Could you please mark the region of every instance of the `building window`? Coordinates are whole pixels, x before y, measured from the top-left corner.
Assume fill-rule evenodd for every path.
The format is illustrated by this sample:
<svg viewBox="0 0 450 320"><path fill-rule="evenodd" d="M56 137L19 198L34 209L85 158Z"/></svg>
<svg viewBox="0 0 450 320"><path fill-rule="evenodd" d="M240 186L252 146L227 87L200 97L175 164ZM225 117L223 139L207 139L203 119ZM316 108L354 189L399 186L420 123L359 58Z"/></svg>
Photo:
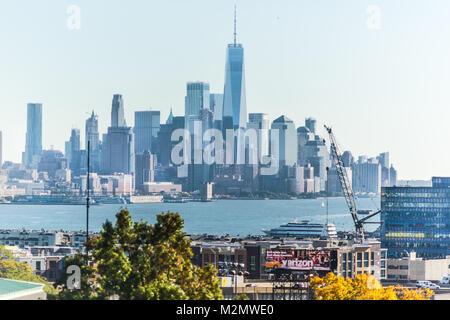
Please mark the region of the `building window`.
<svg viewBox="0 0 450 320"><path fill-rule="evenodd" d="M368 252L364 252L364 267L368 267L369 265L369 254Z"/></svg>
<svg viewBox="0 0 450 320"><path fill-rule="evenodd" d="M251 271L255 271L256 269L256 258L255 256L251 256L250 259L250 269Z"/></svg>
<svg viewBox="0 0 450 320"><path fill-rule="evenodd" d="M40 261L36 261L36 265L35 263L36 267L36 270L39 271L41 270L41 262Z"/></svg>
<svg viewBox="0 0 450 320"><path fill-rule="evenodd" d="M374 266L374 252L371 252L371 266Z"/></svg>
<svg viewBox="0 0 450 320"><path fill-rule="evenodd" d="M362 254L363 253L359 252L357 254L357 267L360 268L362 267Z"/></svg>

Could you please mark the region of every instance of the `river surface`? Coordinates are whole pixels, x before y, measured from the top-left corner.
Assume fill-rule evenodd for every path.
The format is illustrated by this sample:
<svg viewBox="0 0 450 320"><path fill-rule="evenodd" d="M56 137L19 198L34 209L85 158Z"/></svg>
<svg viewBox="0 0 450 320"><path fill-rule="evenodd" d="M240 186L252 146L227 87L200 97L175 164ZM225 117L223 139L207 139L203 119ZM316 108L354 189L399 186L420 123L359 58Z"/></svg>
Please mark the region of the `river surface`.
<svg viewBox="0 0 450 320"><path fill-rule="evenodd" d="M298 200L220 200L212 202L164 203L116 205L117 204L108 204L90 207L90 230L99 231L106 220L115 221L115 213L123 206L128 208L134 221L143 220L154 224L158 213L170 211L180 213L185 222L185 231L189 234L208 234L223 235L227 234L235 236L254 235L263 234L262 229L269 229L291 221L295 219L299 222L303 220L319 223L326 223L326 199L300 199ZM85 230L86 220L86 207L74 205L0 205L0 229L35 229L76 231ZM354 230L353 221L349 212L344 198L330 198L328 202L328 220L336 225L338 231L347 231ZM357 200L357 209L367 209L376 210L380 205L379 199L370 199L366 198ZM376 230L377 224L366 225L366 230L371 231ZM371 220L379 222L379 215Z"/></svg>

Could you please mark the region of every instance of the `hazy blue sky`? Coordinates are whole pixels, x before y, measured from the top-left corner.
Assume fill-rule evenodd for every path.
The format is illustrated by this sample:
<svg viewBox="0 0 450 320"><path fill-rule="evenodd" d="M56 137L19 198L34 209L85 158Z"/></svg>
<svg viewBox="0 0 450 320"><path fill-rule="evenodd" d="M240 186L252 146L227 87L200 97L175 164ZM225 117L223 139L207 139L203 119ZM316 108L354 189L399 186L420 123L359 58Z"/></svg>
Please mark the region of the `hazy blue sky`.
<svg viewBox="0 0 450 320"><path fill-rule="evenodd" d="M165 1L133 0L128 1L116 0L3 0L0 12L0 126L4 139L4 160L20 161L25 142L26 102L43 102L43 147L64 150L64 141L69 138L71 127L81 128L84 142L84 122L92 108L99 116L101 133L105 132L110 120L110 108L113 93L121 93L124 97L127 123L132 126L134 119L133 112L150 107L161 111L164 122L172 106L176 115L183 114L186 81L209 81L213 93L223 91L226 44L232 41L233 5L238 5L238 38L245 48L247 98L248 112L267 112L272 120L283 113L302 126L306 116L317 117L321 131L323 122L333 127L342 148L352 150L354 155L364 154L374 156L383 151L389 151L391 160L398 170L400 179L428 179L433 175L450 175L449 121L450 111L450 2L446 0L341 0L276 1L262 0L169 0ZM73 3L81 8L81 30L67 29L67 7ZM371 4L381 9L381 30L367 28L367 8Z"/></svg>

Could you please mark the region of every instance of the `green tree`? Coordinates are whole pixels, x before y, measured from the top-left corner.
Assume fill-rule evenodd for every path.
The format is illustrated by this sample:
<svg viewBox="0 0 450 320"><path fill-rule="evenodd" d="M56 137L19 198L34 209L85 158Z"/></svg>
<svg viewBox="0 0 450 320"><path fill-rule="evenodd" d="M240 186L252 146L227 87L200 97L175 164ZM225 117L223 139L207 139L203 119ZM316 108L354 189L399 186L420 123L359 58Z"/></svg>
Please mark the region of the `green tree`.
<svg viewBox="0 0 450 320"><path fill-rule="evenodd" d="M89 251L89 266L85 262L85 256L79 254L75 258L66 260L66 265L75 264L80 265L82 277L80 290L69 290L65 282L66 278L61 279L62 290L59 298L66 299L161 299L165 300L174 299L204 300L213 299L223 299L216 268L211 265L201 268L191 263L192 253L189 242L183 229L184 223L179 214L168 212L157 215L157 222L153 225L142 222L132 222L128 209L123 209L116 214L116 221L114 225L107 220L103 225L103 229L98 237L90 239L86 246Z"/></svg>
<svg viewBox="0 0 450 320"><path fill-rule="evenodd" d="M25 262L21 262L15 261L12 252L4 247L0 245L0 278L40 283L44 284L44 291L51 297L57 294L56 290L51 283L41 276L35 275L29 265Z"/></svg>
<svg viewBox="0 0 450 320"><path fill-rule="evenodd" d="M4 245L0 245L0 260L5 260L3 259L9 260L14 260L12 252L5 247Z"/></svg>

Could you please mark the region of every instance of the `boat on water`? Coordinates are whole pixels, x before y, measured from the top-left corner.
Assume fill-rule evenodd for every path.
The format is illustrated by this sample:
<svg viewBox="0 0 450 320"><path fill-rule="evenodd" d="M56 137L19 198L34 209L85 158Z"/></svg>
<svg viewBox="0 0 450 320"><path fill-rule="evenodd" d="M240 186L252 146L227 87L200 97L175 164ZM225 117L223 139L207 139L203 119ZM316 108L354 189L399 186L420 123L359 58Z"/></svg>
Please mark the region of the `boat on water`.
<svg viewBox="0 0 450 320"><path fill-rule="evenodd" d="M373 213L373 210L358 210L357 213L361 215L368 215Z"/></svg>
<svg viewBox="0 0 450 320"><path fill-rule="evenodd" d="M73 197L51 196L31 196L27 197L18 197L12 201L4 202L0 202L0 204L25 205L86 205L86 199L81 197ZM101 204L93 199L90 199L89 204L92 205L99 205Z"/></svg>
<svg viewBox="0 0 450 320"><path fill-rule="evenodd" d="M268 230L263 229L262 231L266 234L270 236L277 237L285 237L308 238L331 238L329 239L337 238L337 233L335 224L330 223L324 224L314 223L310 223L307 219L300 222L294 221L284 224L279 227Z"/></svg>

